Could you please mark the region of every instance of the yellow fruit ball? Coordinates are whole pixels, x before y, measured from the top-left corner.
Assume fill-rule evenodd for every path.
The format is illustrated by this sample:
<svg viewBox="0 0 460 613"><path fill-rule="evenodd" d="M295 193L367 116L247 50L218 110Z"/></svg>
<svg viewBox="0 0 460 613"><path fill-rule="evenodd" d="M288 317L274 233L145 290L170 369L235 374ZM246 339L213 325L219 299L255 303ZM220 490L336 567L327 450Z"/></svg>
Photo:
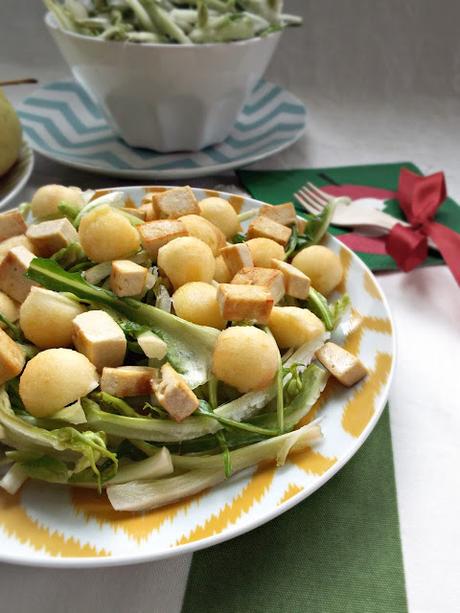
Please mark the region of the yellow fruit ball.
<svg viewBox="0 0 460 613"><path fill-rule="evenodd" d="M95 262L103 262L126 258L136 253L140 247L140 240L139 233L124 216L107 205L103 205L86 214L81 221L79 228L79 237L82 248L88 257Z"/></svg>
<svg viewBox="0 0 460 613"><path fill-rule="evenodd" d="M209 326L220 329L225 328L226 322L221 315L217 299L217 288L212 285L202 282L191 282L183 285L175 292L172 298L176 314L181 318L200 325Z"/></svg>
<svg viewBox="0 0 460 613"><path fill-rule="evenodd" d="M85 356L73 350L60 348L46 350L38 354L28 362L20 378L19 393L23 403L28 412L37 417L46 417L85 396L98 386L98 376L95 368Z"/></svg>
<svg viewBox="0 0 460 613"><path fill-rule="evenodd" d="M67 187L62 185L52 184L40 187L34 194L31 201L31 212L36 219L40 219L63 216L58 210L58 205L63 202L78 208L82 208L85 204L82 192L78 187Z"/></svg>
<svg viewBox="0 0 460 613"><path fill-rule="evenodd" d="M269 318L268 325L279 347L284 348L299 347L305 343L312 341L325 333L325 328L323 322L309 310L297 307L274 307Z"/></svg>
<svg viewBox="0 0 460 613"><path fill-rule="evenodd" d="M320 245L314 245L304 249L297 254L292 261L292 264L310 278L312 286L319 292L326 296L336 288L343 278L343 268L340 259L332 250Z"/></svg>
<svg viewBox="0 0 460 613"><path fill-rule="evenodd" d="M280 357L278 348L272 337L258 328L249 326L235 326L222 331L218 338L213 355L212 366L212 372L218 379L236 388L242 393L262 389L271 384L278 370Z"/></svg>
<svg viewBox="0 0 460 613"><path fill-rule="evenodd" d="M251 253L255 267L272 268L271 260L274 259L284 260L285 254L283 247L273 240L266 238L256 238L246 241Z"/></svg>
<svg viewBox="0 0 460 613"><path fill-rule="evenodd" d="M82 305L56 292L37 287L32 287L30 292L20 309L20 326L26 338L40 348L44 349L56 347L66 347L72 345L73 319L86 310Z"/></svg>
<svg viewBox="0 0 460 613"><path fill-rule="evenodd" d="M13 165L19 157L22 139L22 131L20 122L16 113L13 107L0 89L0 176L4 175Z"/></svg>
<svg viewBox="0 0 460 613"><path fill-rule="evenodd" d="M230 283L232 279L232 276L223 257L224 256L218 256L215 261L215 269L214 280L220 283Z"/></svg>
<svg viewBox="0 0 460 613"><path fill-rule="evenodd" d="M189 235L201 240L210 247L214 256L217 256L221 248L225 246L226 242L225 236L219 228L205 218L198 215L191 214L179 218L181 222L185 225Z"/></svg>
<svg viewBox="0 0 460 613"><path fill-rule="evenodd" d="M209 246L202 241L194 237L180 237L173 240L159 249L157 261L159 267L162 269L176 289L185 284L194 281L202 281L209 284L213 278L215 270L215 259Z"/></svg>
<svg viewBox="0 0 460 613"><path fill-rule="evenodd" d="M223 233L227 239L229 239L239 232L241 228L237 213L230 203L224 199L219 197L209 197L199 202L200 211L202 216L219 228Z"/></svg>

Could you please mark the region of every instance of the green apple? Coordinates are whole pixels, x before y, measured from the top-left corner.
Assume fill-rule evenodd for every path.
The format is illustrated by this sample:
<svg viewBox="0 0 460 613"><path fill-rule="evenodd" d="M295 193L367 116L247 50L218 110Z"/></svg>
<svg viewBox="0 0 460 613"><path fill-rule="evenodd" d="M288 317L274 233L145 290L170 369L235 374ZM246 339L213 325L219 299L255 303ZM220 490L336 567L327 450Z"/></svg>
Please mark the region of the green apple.
<svg viewBox="0 0 460 613"><path fill-rule="evenodd" d="M0 89L0 177L8 171L18 158L22 140L22 131L20 122L16 113L13 107Z"/></svg>

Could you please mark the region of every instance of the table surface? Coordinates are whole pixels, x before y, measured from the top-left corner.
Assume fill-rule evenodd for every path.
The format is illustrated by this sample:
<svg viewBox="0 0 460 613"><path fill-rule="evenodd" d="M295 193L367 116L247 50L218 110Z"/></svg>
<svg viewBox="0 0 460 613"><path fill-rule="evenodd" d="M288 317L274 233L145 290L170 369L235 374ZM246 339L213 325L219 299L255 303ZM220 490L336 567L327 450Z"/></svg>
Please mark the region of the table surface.
<svg viewBox="0 0 460 613"><path fill-rule="evenodd" d="M442 12L429 0L390 0L386 3L338 2L329 0L319 3L292 0L290 10L302 12L314 26L287 33L267 76L297 94L308 105L309 121L306 135L292 148L253 167L258 168L280 168L333 166L413 160L425 172L445 170L450 195L460 201L460 182L458 148L460 133L460 44L456 30L460 15L459 3L444 0ZM452 613L460 611L460 495L458 485L460 410L458 398L459 332L460 294L445 266L418 270L406 275L397 272L378 275L392 309L398 334L399 358L390 399L396 478L409 611L419 613ZM68 613L91 610L174 613L180 611L191 555L162 562L94 571L52 571L0 565L0 586L4 610L27 611L33 601L35 613L61 612L63 602ZM37 77L41 83L70 76L42 25L40 3L26 0L3 0L0 9L0 78ZM37 187L50 181L87 187L114 185L114 180L70 169L36 155L34 174L19 198L27 199ZM233 184L236 178L232 174L191 182L197 185ZM19 86L6 92L16 105L34 86ZM398 9L396 24L387 17Z"/></svg>

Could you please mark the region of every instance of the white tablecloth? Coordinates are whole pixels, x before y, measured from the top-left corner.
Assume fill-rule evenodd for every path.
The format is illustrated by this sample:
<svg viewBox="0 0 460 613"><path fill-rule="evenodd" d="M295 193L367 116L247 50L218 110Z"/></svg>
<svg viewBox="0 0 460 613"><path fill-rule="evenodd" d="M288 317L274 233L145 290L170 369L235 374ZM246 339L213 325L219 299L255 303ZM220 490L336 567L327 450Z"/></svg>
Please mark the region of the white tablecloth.
<svg viewBox="0 0 460 613"><path fill-rule="evenodd" d="M460 134L460 39L457 32L460 10L457 1L393 0L382 3L352 0L340 4L333 0L316 3L293 0L289 9L302 11L308 22L305 29L287 33L268 76L298 94L308 104L310 121L306 136L291 149L257 166L263 168L330 166L412 160L426 172L445 170L450 194L460 200L459 148ZM397 273L379 275L393 312L398 335L399 355L391 397L391 421L403 552L410 613L458 613L460 607L460 492L458 474L460 463L460 336L459 331L460 293L447 268L420 269L408 275ZM187 556L166 561L131 567L84 571L43 570L0 565L1 611L45 613L97 611L103 613L117 611L178 613L191 559ZM0 8L0 79L34 76L42 82L68 77L68 71L48 37L40 19L41 3L28 0L2 0ZM31 180L21 197L25 200L38 186L51 181L85 187L113 185L113 181L73 170L38 157ZM33 87L21 86L7 91L15 104L32 91ZM233 175L209 179L208 185L234 182Z"/></svg>

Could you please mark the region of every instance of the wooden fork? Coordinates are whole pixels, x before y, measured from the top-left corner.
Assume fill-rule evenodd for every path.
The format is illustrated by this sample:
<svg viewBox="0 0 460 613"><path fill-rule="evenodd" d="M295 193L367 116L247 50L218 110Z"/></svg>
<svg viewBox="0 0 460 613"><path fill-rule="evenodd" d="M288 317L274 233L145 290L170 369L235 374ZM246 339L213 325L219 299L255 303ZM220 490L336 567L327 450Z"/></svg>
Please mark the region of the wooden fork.
<svg viewBox="0 0 460 613"><path fill-rule="evenodd" d="M411 226L407 222L399 220L384 212L371 207L363 202L354 202L348 197L344 196L338 197L334 197L319 189L311 183L306 183L295 195L296 200L304 207L306 211L317 216L331 202L335 202L335 207L331 223L338 226L358 228L365 231L366 234L370 234L375 236L388 234L396 224L400 223L404 226ZM428 243L431 248L437 249L436 245L429 238Z"/></svg>

